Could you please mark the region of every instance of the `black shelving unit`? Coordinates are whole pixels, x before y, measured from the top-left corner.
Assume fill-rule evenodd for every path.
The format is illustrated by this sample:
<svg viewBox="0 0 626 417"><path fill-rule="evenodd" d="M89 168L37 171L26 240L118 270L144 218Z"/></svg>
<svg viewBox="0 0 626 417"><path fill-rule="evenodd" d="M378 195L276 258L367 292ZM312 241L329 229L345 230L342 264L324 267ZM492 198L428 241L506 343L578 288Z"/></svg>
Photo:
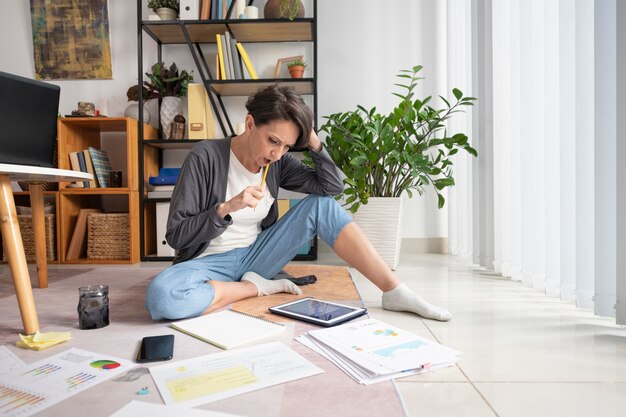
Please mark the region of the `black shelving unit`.
<svg viewBox="0 0 626 417"><path fill-rule="evenodd" d="M144 77L143 54L143 34L147 34L157 45L157 62L163 62L162 45L177 45L186 46L194 61L196 69L207 92L216 119L223 135L227 136L235 133L222 97L235 96L248 96L259 89L276 83L293 86L300 94L313 96L313 112L317 115L317 0L313 0L313 18L280 19L228 20L196 20L150 21L143 20L144 9L141 0L137 0L137 11L138 80L140 84ZM222 34L229 31L238 42L251 43L307 42L312 44L314 77L298 79L284 78L258 79L216 80L211 72L210 67L201 48L201 44L216 44L216 34ZM168 201L167 199L151 199L146 196L145 186L148 176L156 175L162 164L162 151L173 149L190 149L199 141L195 140L144 140L143 130L139 129L139 153L140 237L141 261L166 261L174 259L169 257L156 256L156 244L155 217L156 203ZM316 236L307 255L297 255L294 260L317 260L317 238ZM139 125L143 120L143 97L139 96ZM228 15L230 16L235 3L232 2ZM164 137L160 130L159 137Z"/></svg>

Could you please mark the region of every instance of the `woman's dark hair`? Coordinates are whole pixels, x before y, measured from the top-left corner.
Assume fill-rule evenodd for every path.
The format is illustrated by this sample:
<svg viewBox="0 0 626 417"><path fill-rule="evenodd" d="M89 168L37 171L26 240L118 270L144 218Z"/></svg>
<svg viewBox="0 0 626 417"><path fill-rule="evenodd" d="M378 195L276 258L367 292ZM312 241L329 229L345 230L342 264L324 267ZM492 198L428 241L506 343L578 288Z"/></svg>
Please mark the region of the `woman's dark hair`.
<svg viewBox="0 0 626 417"><path fill-rule="evenodd" d="M246 108L250 115L254 118L255 124L260 125L264 125L276 120L284 120L293 122L299 127L300 133L294 147L299 148L306 147L308 144L313 123L313 114L310 108L306 104L294 87L282 86L276 84L269 86L258 91L247 99Z"/></svg>

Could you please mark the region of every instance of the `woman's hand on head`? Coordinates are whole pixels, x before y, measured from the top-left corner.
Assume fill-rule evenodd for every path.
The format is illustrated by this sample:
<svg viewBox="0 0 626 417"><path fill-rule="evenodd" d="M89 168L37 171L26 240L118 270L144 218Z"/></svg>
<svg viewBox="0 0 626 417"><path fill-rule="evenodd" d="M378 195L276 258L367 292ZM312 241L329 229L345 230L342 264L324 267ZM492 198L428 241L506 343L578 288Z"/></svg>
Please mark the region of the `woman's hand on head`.
<svg viewBox="0 0 626 417"><path fill-rule="evenodd" d="M249 207L254 208L263 197L263 192L260 186L248 186L241 192L231 199L219 205L217 210L219 215L223 218L228 214Z"/></svg>
<svg viewBox="0 0 626 417"><path fill-rule="evenodd" d="M321 142L314 129L312 129L311 132L308 145L313 151L317 152L321 151L322 147L322 146Z"/></svg>

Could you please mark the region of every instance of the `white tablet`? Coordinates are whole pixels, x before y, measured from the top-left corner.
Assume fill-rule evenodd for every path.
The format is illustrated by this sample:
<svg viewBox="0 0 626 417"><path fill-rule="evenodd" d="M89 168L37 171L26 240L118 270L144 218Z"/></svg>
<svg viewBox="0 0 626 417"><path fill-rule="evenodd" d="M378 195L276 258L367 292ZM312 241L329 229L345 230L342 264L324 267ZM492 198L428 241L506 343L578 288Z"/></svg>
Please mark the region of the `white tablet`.
<svg viewBox="0 0 626 417"><path fill-rule="evenodd" d="M268 308L270 312L281 315L313 323L327 327L333 326L344 322L367 313L365 308L352 307L336 303L319 300L309 297Z"/></svg>

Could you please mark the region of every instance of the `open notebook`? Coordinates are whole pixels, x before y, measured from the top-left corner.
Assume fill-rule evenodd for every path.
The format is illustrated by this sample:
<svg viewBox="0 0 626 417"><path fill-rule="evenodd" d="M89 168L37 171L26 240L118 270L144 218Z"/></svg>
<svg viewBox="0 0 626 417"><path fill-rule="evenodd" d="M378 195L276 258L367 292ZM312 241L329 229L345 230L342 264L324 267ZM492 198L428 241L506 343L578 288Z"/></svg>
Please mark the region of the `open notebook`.
<svg viewBox="0 0 626 417"><path fill-rule="evenodd" d="M233 310L226 310L194 318L171 323L171 327L219 347L223 349L228 349L245 345L252 342L278 335L285 331L286 327L284 324L277 323L244 313Z"/></svg>

